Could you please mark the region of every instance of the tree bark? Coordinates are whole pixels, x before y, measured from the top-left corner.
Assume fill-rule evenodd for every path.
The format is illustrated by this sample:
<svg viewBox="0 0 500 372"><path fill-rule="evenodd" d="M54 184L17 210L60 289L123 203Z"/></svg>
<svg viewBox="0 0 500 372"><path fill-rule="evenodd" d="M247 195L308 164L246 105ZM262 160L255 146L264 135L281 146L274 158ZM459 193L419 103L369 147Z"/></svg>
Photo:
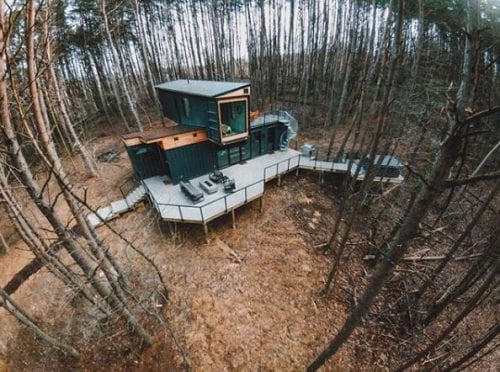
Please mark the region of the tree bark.
<svg viewBox="0 0 500 372"><path fill-rule="evenodd" d="M6 254L9 249L9 246L1 231L0 232L0 255L2 255Z"/></svg>
<svg viewBox="0 0 500 372"><path fill-rule="evenodd" d="M143 131L143 126L133 102L129 90L126 85L125 78L120 62L119 56L117 51L110 31L106 8L106 4L105 0L100 0L101 11L103 19L103 23L106 35L116 69L115 70L116 74L111 77L113 79L119 84L124 95L129 109L132 114L134 120L137 128L139 131Z"/></svg>

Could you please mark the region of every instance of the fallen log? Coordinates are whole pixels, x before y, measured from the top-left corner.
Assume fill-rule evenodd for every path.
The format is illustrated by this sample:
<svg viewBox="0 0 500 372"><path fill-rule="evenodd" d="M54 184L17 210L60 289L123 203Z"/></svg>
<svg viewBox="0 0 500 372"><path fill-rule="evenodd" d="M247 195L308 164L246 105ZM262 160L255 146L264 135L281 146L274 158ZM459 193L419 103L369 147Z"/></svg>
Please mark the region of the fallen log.
<svg viewBox="0 0 500 372"><path fill-rule="evenodd" d="M13 294L17 289L33 275L45 266L46 263L47 262L39 258L35 258L32 260L13 276L11 280L3 287L4 291L9 295ZM53 256L62 248L62 244L54 244L48 249L47 254Z"/></svg>

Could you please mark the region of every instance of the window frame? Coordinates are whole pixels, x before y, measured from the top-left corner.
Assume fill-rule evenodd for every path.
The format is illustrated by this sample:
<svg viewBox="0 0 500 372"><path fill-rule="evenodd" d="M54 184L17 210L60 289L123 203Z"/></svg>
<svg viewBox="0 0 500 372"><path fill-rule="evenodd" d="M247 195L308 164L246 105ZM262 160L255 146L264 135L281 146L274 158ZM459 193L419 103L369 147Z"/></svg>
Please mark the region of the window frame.
<svg viewBox="0 0 500 372"><path fill-rule="evenodd" d="M239 97L228 98L217 100L218 117L219 131L219 138L221 144L231 143L235 141L247 138L249 133L249 100L248 96L237 96ZM241 133L230 135L223 136L222 124L221 104L233 103L231 102L245 102L245 131Z"/></svg>

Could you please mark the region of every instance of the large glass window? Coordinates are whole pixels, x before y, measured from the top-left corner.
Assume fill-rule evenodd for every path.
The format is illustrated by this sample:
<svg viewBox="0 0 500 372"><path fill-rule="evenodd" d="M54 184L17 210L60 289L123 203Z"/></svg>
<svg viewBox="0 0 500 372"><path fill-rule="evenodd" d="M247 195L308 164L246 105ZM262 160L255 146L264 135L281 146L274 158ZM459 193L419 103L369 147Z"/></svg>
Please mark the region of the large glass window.
<svg viewBox="0 0 500 372"><path fill-rule="evenodd" d="M225 167L230 164L229 163L228 154L228 150L226 149L222 149L217 152L217 165L219 169Z"/></svg>
<svg viewBox="0 0 500 372"><path fill-rule="evenodd" d="M237 135L243 133L247 132L247 114L246 99L241 101L225 102L220 102L220 118L221 132L223 138Z"/></svg>

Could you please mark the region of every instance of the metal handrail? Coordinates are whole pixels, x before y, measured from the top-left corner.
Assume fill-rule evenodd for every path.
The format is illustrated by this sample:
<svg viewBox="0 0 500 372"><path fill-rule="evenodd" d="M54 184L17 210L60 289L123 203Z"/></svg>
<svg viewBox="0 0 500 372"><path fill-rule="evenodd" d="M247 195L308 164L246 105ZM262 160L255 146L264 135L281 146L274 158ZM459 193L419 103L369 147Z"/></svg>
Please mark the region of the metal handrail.
<svg viewBox="0 0 500 372"><path fill-rule="evenodd" d="M185 221L185 214L181 213L183 209L199 210L202 224L206 222L206 217L203 210L204 209L217 202L224 201L224 213L228 213L229 211L227 199L233 195L243 191L245 194L244 204L248 202L248 189L258 184L267 182L267 170L273 167L276 167L276 176L287 172L299 166L301 154L299 154L291 158L283 160L277 163L264 168L263 174L263 178L252 183L220 197L200 206L183 204L161 203L157 202L154 198L151 198L155 207L161 215L161 208L166 207L173 207L177 209L182 222ZM287 162L287 169L279 172L279 165ZM297 158L298 160L297 164L291 167L291 161ZM150 190L144 182L144 185L148 193L151 194Z"/></svg>
<svg viewBox="0 0 500 372"><path fill-rule="evenodd" d="M136 187L138 183L144 183L139 179L135 173L134 173L119 185L119 190L128 207L129 207L127 199L127 195ZM129 188L128 187L128 191L123 191L125 190L125 186L130 183L133 186Z"/></svg>
<svg viewBox="0 0 500 372"><path fill-rule="evenodd" d="M263 177L264 175L264 183L267 179L267 170L271 168L276 168L276 176L280 175L281 174L286 173L290 171L290 169L294 169L300 165L300 159L301 155L299 154L293 157L283 160L275 164L265 167L263 171L264 172ZM279 165L286 162L287 163L287 167L286 171L279 172ZM295 159L298 158L297 166L290 168L290 164L291 160Z"/></svg>
<svg viewBox="0 0 500 372"><path fill-rule="evenodd" d="M205 204L200 206L191 205L183 204L161 203L156 202L155 200L153 201L157 210L161 213L161 207L175 207L179 212L181 218L181 222L185 220L184 216L182 212L182 208L192 209L196 209L200 211L201 218L201 222L205 223L205 217L203 212L203 208L205 208L219 201L224 200L225 209L224 207L225 214L229 211L227 202L227 198L239 192L244 191L245 193L245 204L248 200L248 189L260 183L264 183L264 180L260 180L240 188L234 191L229 194L224 195ZM147 189L149 193L149 189L147 188Z"/></svg>

